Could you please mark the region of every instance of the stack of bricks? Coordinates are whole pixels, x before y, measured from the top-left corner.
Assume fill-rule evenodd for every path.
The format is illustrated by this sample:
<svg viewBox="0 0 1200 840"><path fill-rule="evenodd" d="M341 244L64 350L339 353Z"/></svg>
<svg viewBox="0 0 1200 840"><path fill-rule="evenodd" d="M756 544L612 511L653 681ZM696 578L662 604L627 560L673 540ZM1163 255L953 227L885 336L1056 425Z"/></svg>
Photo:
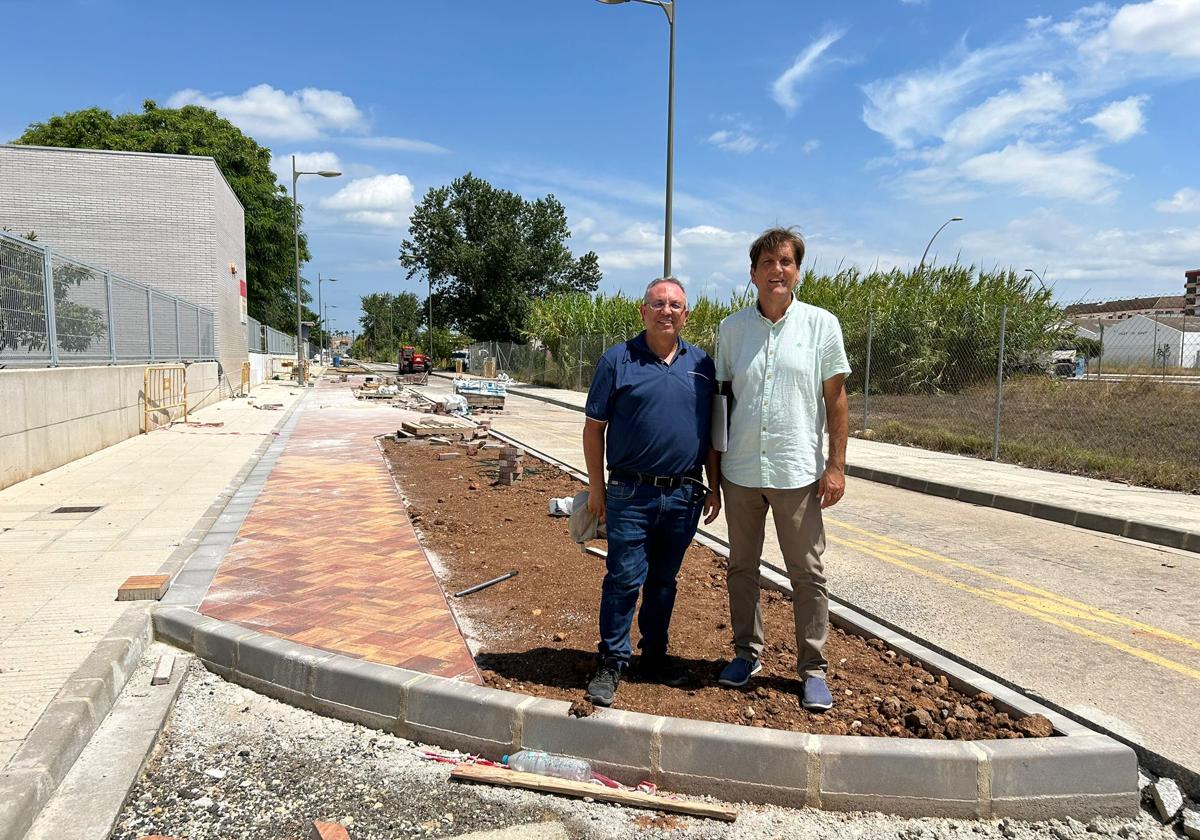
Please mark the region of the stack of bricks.
<svg viewBox="0 0 1200 840"><path fill-rule="evenodd" d="M511 485L523 475L522 451L514 446L506 446L501 450L499 462L499 483L503 485Z"/></svg>

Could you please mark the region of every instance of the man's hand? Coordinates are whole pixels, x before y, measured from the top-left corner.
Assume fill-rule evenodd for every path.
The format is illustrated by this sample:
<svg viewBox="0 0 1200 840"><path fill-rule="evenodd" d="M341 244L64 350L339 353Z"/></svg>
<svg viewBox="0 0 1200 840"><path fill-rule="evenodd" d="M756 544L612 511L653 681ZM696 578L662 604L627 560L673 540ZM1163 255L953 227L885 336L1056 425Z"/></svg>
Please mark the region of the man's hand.
<svg viewBox="0 0 1200 840"><path fill-rule="evenodd" d="M604 485L597 487L589 487L589 491L587 505L589 511L596 516L600 522L604 522L606 518L606 497Z"/></svg>
<svg viewBox="0 0 1200 840"><path fill-rule="evenodd" d="M832 506L842 499L845 491L845 477L843 468L831 465L825 470L818 482L817 494L823 509Z"/></svg>
<svg viewBox="0 0 1200 840"><path fill-rule="evenodd" d="M704 523L706 525L711 524L719 515L722 507L720 494L719 490L713 489L707 495L704 503L703 512L705 514Z"/></svg>

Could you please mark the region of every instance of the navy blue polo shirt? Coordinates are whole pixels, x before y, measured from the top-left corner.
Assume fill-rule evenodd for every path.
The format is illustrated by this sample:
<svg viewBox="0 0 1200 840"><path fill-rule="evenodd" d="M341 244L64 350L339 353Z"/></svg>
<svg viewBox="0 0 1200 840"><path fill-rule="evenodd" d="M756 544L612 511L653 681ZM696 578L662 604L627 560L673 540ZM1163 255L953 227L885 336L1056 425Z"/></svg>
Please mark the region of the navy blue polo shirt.
<svg viewBox="0 0 1200 840"><path fill-rule="evenodd" d="M621 469L659 475L680 475L694 470L704 463L711 444L711 405L715 387L715 364L704 350L680 339L678 351L668 365L648 348L644 331L637 336L608 349L597 364L586 402L586 416L607 423L606 454L609 469Z"/></svg>

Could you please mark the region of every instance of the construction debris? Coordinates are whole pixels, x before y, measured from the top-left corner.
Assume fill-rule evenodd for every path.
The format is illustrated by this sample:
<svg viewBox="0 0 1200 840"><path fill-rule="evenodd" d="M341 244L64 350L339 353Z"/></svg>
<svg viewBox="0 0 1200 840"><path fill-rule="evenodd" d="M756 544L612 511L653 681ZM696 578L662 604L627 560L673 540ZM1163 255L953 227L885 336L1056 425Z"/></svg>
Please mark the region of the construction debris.
<svg viewBox="0 0 1200 840"><path fill-rule="evenodd" d="M252 407L259 410L280 410L284 407L282 403L256 403Z"/></svg>
<svg viewBox="0 0 1200 840"><path fill-rule="evenodd" d="M452 779L521 788L544 793L551 793L660 811L671 812L732 822L736 820L737 811L729 807L710 803L668 798L641 792L609 788L599 784L576 781L474 764L463 764L454 768L450 775Z"/></svg>
<svg viewBox="0 0 1200 840"><path fill-rule="evenodd" d="M159 659L151 679L151 685L154 686L169 684L174 665L175 657L170 654L163 654Z"/></svg>
<svg viewBox="0 0 1200 840"><path fill-rule="evenodd" d="M166 593L169 587L170 575L162 575L130 576L118 589L116 600L121 601L150 600L160 600Z"/></svg>
<svg viewBox="0 0 1200 840"><path fill-rule="evenodd" d="M514 577L519 573L515 570L481 583L453 593L453 597L462 597L489 587Z"/></svg>
<svg viewBox="0 0 1200 840"><path fill-rule="evenodd" d="M1184 805L1183 796L1176 782L1169 778L1160 778L1150 789L1151 796L1161 822L1168 823L1174 820Z"/></svg>
<svg viewBox="0 0 1200 840"><path fill-rule="evenodd" d="M461 453L457 452L450 451L441 453L437 456L437 460L444 461L454 459L461 457Z"/></svg>
<svg viewBox="0 0 1200 840"><path fill-rule="evenodd" d="M499 483L505 485L511 485L523 475L523 452L516 446L505 446L501 451L501 456L499 460Z"/></svg>
<svg viewBox="0 0 1200 840"><path fill-rule="evenodd" d="M506 397L506 389L503 383L493 380L471 380L461 379L454 382L454 392L464 398L468 406L473 410L491 410L498 411L504 409Z"/></svg>
<svg viewBox="0 0 1200 840"><path fill-rule="evenodd" d="M350 836L346 827L339 823L333 822L314 821L311 828L308 836L308 840L350 840Z"/></svg>
<svg viewBox="0 0 1200 840"><path fill-rule="evenodd" d="M404 431L419 437L426 437L438 435L455 434L463 435L472 434L476 424L457 418L426 417L416 421L402 423L401 427Z"/></svg>

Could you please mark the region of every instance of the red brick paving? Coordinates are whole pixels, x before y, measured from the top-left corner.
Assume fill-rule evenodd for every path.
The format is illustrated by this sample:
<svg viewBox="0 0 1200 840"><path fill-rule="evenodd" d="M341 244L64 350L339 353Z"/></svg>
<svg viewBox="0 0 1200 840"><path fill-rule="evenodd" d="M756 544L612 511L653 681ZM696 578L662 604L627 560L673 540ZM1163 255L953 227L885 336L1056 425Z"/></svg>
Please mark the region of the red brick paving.
<svg viewBox="0 0 1200 840"><path fill-rule="evenodd" d="M203 614L321 649L441 676L481 682L478 671L415 533L374 438L399 426L399 412L386 406L354 407L348 384L323 380L300 408L298 423L223 562L200 609Z"/></svg>

